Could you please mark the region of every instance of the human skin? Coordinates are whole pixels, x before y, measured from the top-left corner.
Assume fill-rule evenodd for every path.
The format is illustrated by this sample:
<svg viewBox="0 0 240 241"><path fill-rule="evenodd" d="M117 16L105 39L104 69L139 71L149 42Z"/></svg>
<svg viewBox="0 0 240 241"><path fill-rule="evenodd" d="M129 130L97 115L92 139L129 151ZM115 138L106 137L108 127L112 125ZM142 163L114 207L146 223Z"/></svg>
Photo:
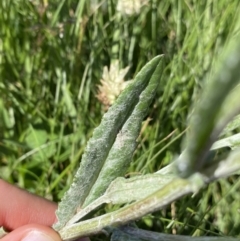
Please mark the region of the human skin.
<svg viewBox="0 0 240 241"><path fill-rule="evenodd" d="M56 222L55 212L57 208L57 204L43 198L39 197L19 188L8 183L0 179L0 225L10 232L2 238L0 238L0 241L23 241L27 240L40 241L61 241L61 239L57 232L50 227ZM78 239L78 241L89 241L89 238L81 238L83 239ZM33 238L23 239L30 235L33 235ZM43 238L34 238L38 236Z"/></svg>

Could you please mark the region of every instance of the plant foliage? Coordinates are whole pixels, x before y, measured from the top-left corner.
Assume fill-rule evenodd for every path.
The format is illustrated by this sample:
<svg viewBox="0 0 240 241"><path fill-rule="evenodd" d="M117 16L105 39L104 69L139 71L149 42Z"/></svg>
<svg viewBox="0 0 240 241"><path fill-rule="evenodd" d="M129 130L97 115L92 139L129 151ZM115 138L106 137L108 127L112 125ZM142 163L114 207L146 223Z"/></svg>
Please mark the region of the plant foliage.
<svg viewBox="0 0 240 241"><path fill-rule="evenodd" d="M109 151L106 157L102 156L102 164L94 168L96 176L88 176L89 186L84 187L84 196L76 187L78 198L65 214L69 217L59 225L68 237L68 229L77 228L72 232L76 237L85 233L93 234L94 222L101 220L101 227L95 232L113 233L108 237L97 235L90 237L94 241L110 239L144 240L147 234L153 239L166 239L189 240L198 235L200 240L207 240L205 236L217 236L230 241L230 236L238 237L240 228L239 202L240 196L238 175L229 175L238 169L239 128L240 126L238 105L239 101L238 69L231 64L233 59L238 62L238 43L240 2L236 0L200 1L195 0L173 1L147 0L95 0L83 1L67 0L55 1L21 0L15 1L1 0L0 5L0 94L0 177L29 191L59 203L63 196L65 200L59 207L67 206L67 191L71 185L81 160L86 160L87 142L93 135L93 130L100 124L103 113L129 82L122 80L134 79L144 65L156 56L164 54L165 66L154 97L140 130L140 134L137 139L133 136L127 140L132 149L136 148L133 154L125 152L126 156L117 154L119 143L124 143L120 129L129 128L126 124L139 101L128 107L129 112L119 119L119 130L113 130L115 134L104 149ZM126 225L133 216L122 216L129 212L128 207L136 209L137 222ZM151 203L151 197L157 197L160 205L143 206ZM123 160L119 165L123 168L114 175L113 171L117 166L118 160ZM121 219L121 224L111 222L112 215ZM138 213L139 205L146 207L144 212ZM176 184L178 179L187 189L182 188ZM140 217L156 209L160 210L140 218ZM219 79L226 80L225 85L220 85ZM135 125L135 136L139 130L139 125ZM93 166L85 161L84 167ZM175 188L169 192L171 186L171 181ZM168 234L180 234L185 236L173 236ZM115 162L113 166L105 164ZM204 120L199 124L199 117ZM104 180L111 173L109 180ZM216 182L207 184L219 178Z"/></svg>

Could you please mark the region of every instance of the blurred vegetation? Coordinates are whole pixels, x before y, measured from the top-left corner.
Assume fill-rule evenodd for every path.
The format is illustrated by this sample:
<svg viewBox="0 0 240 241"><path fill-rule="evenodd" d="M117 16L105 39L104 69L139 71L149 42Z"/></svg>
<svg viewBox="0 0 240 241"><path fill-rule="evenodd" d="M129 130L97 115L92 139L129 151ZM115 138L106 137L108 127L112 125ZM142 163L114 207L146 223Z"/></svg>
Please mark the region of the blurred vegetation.
<svg viewBox="0 0 240 241"><path fill-rule="evenodd" d="M160 86L155 100L143 125L138 148L135 154L131 167L126 175L135 175L139 173L152 173L172 161L175 155L180 153L182 139L187 127L187 120L192 104L196 102L204 84L209 79L215 62L225 45L234 34L234 25L240 9L239 0L208 0L204 1L190 0L169 1L150 0L137 12L130 14L117 10L117 0L99 0L79 1L71 0L51 1L45 0L15 1L1 0L0 5L0 75L0 177L12 183L16 183L20 186L32 192L58 202L63 194L67 190L78 167L85 145L93 130L99 123L106 108L96 97L102 76L104 66L109 66L118 59L121 68L131 67L124 80L131 80L144 64L158 54L165 54L167 67L164 73L164 84ZM213 184L193 198L188 197L153 215L149 215L137 223L141 227L161 232L194 235L239 235L240 225L239 203L240 197L240 182L236 176Z"/></svg>

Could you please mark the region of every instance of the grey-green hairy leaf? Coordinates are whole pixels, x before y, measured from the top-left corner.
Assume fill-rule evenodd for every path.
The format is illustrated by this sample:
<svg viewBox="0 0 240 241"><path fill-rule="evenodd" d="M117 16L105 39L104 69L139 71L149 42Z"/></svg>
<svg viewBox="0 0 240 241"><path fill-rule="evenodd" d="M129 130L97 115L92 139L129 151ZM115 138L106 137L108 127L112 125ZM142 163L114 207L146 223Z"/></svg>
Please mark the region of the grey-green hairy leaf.
<svg viewBox="0 0 240 241"><path fill-rule="evenodd" d="M79 212L68 222L66 226L73 224L81 219L89 213L105 203L110 203L114 205L119 204L124 204L139 200L153 193L161 188L166 184L172 180L175 176L174 174L164 175L159 174L151 174L143 175L126 179L122 177L116 178L109 186L105 193L100 197L84 208Z"/></svg>
<svg viewBox="0 0 240 241"><path fill-rule="evenodd" d="M214 150L219 149L225 147L230 147L231 149L235 149L240 147L240 133L233 135L229 137L221 139L217 141L212 145L211 149Z"/></svg>
<svg viewBox="0 0 240 241"><path fill-rule="evenodd" d="M100 125L94 130L92 138L89 141L82 157L81 165L76 174L73 182L69 190L65 194L56 213L58 218L58 223L54 225L55 230L60 230L73 216L77 211L81 209L87 198L87 203L91 202L105 191L111 181L122 174L122 170L115 170L115 178L113 172L110 178L102 181L104 188L98 191L98 187L92 191L91 191L95 183L98 182L99 175L104 178L114 170L109 170L109 163L105 165L106 160L112 147L116 139L116 142L113 148L120 148L123 143L120 138L132 138L131 143L134 138L127 136L128 129L123 128L124 123L128 120L132 113L134 114L137 127L133 131L131 128L131 123L125 124L129 126L129 131L135 134L139 130L139 126L146 113L146 108L150 103L142 99L142 93L151 81L150 89L151 95L147 101L151 101L155 92L156 84L160 80L160 76L158 76L162 70L162 56L157 56L144 66L140 72L136 76L134 81L123 91L113 105L103 117ZM129 148L131 151L126 151L123 162L128 158L130 159L135 146L135 142L130 144ZM113 159L119 157L114 150L111 153ZM126 163L122 163L119 167L124 169L129 165ZM135 105L139 106L138 110L134 111ZM116 164L118 160L115 160L114 166ZM102 170L104 166L105 171L103 173ZM94 195L93 199L89 194ZM142 100L145 104L140 104ZM120 136L122 132L125 136ZM137 112L141 112L138 116Z"/></svg>
<svg viewBox="0 0 240 241"><path fill-rule="evenodd" d="M77 238L91 235L96 234L100 232L105 228L111 226L120 226L125 224L128 222L138 219L147 214L155 211L165 206L171 202L184 195L191 192L192 188L188 180L184 179L175 179L161 189L147 197L131 204L122 208L118 210L95 218L84 221L67 226L61 230L59 232L63 240L73 240Z"/></svg>
<svg viewBox="0 0 240 241"><path fill-rule="evenodd" d="M226 160L224 160L218 163L214 163L201 173L195 173L189 179L176 178L171 181L152 194L142 199L128 205L113 212L94 218L70 225L64 228L59 232L63 240L73 240L79 237L82 237L99 233L105 228L113 226L113 227L117 227L138 219L146 215L162 208L174 201L187 194L196 192L206 184L217 179L231 175L240 169L240 150L231 153Z"/></svg>
<svg viewBox="0 0 240 241"><path fill-rule="evenodd" d="M163 64L162 59L157 66L149 81L148 86L142 92L139 96L139 101L133 110L130 116L117 135L114 143L102 168L100 172L97 180L94 184L88 196L83 205L85 207L100 196L103 195L109 185L116 177L124 175L128 168L133 154L137 146L136 140L139 135L143 119L146 116L149 106L152 101L157 89L157 87L160 81L163 70Z"/></svg>

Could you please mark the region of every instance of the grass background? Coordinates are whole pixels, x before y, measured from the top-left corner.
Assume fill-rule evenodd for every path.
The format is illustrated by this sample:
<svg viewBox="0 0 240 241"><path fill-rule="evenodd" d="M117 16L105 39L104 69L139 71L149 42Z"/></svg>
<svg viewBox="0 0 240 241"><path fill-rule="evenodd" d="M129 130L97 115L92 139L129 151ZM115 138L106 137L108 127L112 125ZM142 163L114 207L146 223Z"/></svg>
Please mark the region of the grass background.
<svg viewBox="0 0 240 241"><path fill-rule="evenodd" d="M117 0L84 0L80 1L72 0L51 1L45 0L15 1L1 0L0 5L1 14L0 19L0 77L0 177L32 192L58 202L63 194L67 190L78 167L85 145L95 127L99 124L105 109L96 97L104 66L109 66L112 61L119 60L121 68L131 66L126 79L132 79L144 64L158 54L165 54L166 67L161 85L144 124L139 140L139 145L128 173L130 175L137 173L152 173L169 163L181 151L181 141L187 126L188 114L193 103L199 98L204 82L208 81L215 63L225 45L233 34L234 25L239 12L239 0L208 0L204 1L190 0L169 1L151 0L138 13L131 15L122 14L116 10ZM156 231L192 235L227 235L238 236L240 228L239 194L240 182L235 176L226 180L222 180L211 185L193 198L187 197L173 204L164 210L143 218L138 224L140 227ZM95 239L101 240L102 236ZM107 211L112 207L106 207Z"/></svg>

